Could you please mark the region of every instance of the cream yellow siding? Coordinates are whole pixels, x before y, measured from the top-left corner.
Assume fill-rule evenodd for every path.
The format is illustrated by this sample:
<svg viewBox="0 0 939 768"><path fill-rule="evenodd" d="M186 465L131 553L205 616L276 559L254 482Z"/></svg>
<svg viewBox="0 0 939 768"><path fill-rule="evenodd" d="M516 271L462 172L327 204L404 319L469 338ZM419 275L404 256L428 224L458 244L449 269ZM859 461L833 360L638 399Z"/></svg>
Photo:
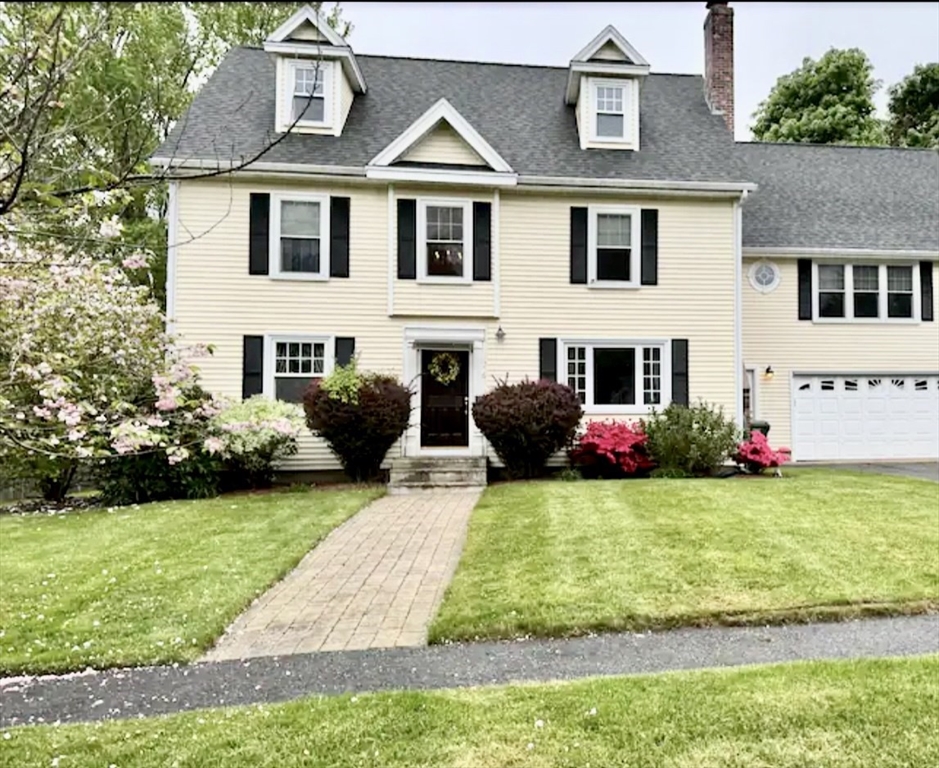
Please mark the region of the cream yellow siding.
<svg viewBox="0 0 939 768"><path fill-rule="evenodd" d="M754 259L745 259L743 267L742 308L743 360L746 367L754 369L756 416L771 423L770 442L775 446L791 446L791 376L795 373L939 373L939 322L895 323L820 323L798 320L798 281L796 258L774 257L773 261L780 270L780 281L777 289L765 294L758 293L745 278ZM937 292L933 290L933 317L938 316ZM768 379L764 374L766 367L771 367L775 375ZM937 268L933 265L933 284L937 286Z"/></svg>
<svg viewBox="0 0 939 768"><path fill-rule="evenodd" d="M295 40L307 42L323 42L327 44L325 38L313 24L307 21L300 25L290 33L288 40Z"/></svg>
<svg viewBox="0 0 939 768"><path fill-rule="evenodd" d="M337 71L339 84L339 110L337 135L341 135L343 129L354 99L354 94L347 77L341 67L337 67Z"/></svg>
<svg viewBox="0 0 939 768"><path fill-rule="evenodd" d="M211 391L234 398L241 396L243 336L282 333L355 337L360 363L367 369L402 375L400 333L387 317L387 192L380 188L298 185L202 181L180 181L178 199L180 244L177 251L175 328L185 341L214 344L215 354L201 362L204 385ZM248 274L249 193L293 190L350 196L350 278L321 282L278 280ZM287 464L291 467L333 468L338 466L323 442L305 436L300 453Z"/></svg>
<svg viewBox="0 0 939 768"><path fill-rule="evenodd" d="M482 331L480 386L490 388L496 378L538 378L540 337L642 341L689 339L690 397L716 403L734 416L737 396L734 359L734 218L732 202L575 196L503 190L494 208L492 281L459 285L431 285L396 279L395 198L425 195L428 189L396 187L390 206L388 187L377 184L321 185L212 180L179 181L175 297L175 328L185 341L213 344L216 353L201 363L204 384L209 390L235 398L241 395L243 336L275 333L354 337L361 367L405 377L405 329L417 326L475 328ZM251 192L279 192L297 190L350 197L350 276L321 282L282 280L248 274L249 196ZM570 284L570 207L618 203L659 209L658 285L629 290L605 290ZM305 436L300 453L285 468L330 469L339 466L321 441ZM446 193L455 197L494 201L492 191ZM500 325L505 339L495 338ZM435 198L445 193L430 189Z"/></svg>
<svg viewBox="0 0 939 768"><path fill-rule="evenodd" d="M578 337L632 340L689 339L690 396L721 405L732 418L736 411L734 363L734 224L732 203L574 196L502 192L500 210L500 323L506 339L487 350L487 371L500 377L509 374L512 381L539 375L538 339L542 337ZM570 284L570 207L618 203L658 208L658 285L629 290L592 288Z"/></svg>
<svg viewBox="0 0 939 768"><path fill-rule="evenodd" d="M620 62L627 61L627 58L620 48L611 41L608 41L602 46L597 51L591 58L591 60L612 61L616 61Z"/></svg>
<svg viewBox="0 0 939 768"><path fill-rule="evenodd" d="M400 160L409 162L432 163L473 166L487 166L486 162L465 142L449 124L442 122L424 138L402 156Z"/></svg>
<svg viewBox="0 0 939 768"><path fill-rule="evenodd" d="M495 316L495 290L493 281L467 282L452 284L395 279L393 289L393 315L404 317L490 318ZM495 198L490 191L448 191L426 187L396 185L394 189L395 202L399 199L432 200L436 202L493 202ZM397 220L394 216L391 225L391 241L395 250L397 241ZM465 250L468 257L467 270L471 278L473 267L469 247ZM421 251L419 234L417 260L427 259L426 253ZM396 259L396 249L391 256Z"/></svg>

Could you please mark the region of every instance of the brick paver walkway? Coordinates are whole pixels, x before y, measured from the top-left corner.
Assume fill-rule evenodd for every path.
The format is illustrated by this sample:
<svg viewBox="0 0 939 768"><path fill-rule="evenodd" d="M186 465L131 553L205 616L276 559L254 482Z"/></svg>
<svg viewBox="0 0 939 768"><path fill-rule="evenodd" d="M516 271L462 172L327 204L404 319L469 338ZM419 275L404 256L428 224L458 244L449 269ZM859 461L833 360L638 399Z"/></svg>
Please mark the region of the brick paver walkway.
<svg viewBox="0 0 939 768"><path fill-rule="evenodd" d="M208 661L320 651L425 645L427 629L458 562L469 517L482 491L462 488L423 490L380 498L330 533L288 576L260 597L237 619L203 660Z"/></svg>

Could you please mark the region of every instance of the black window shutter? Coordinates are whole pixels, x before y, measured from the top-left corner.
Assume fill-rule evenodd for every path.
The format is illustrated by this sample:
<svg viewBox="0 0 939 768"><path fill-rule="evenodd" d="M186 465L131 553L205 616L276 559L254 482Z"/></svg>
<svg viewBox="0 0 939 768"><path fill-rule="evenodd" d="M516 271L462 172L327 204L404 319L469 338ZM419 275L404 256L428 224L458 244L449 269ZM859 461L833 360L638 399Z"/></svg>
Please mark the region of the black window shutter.
<svg viewBox="0 0 939 768"><path fill-rule="evenodd" d="M269 275L270 201L270 195L266 193L250 193L249 245L249 275Z"/></svg>
<svg viewBox="0 0 939 768"><path fill-rule="evenodd" d="M934 299L933 288L933 266L931 261L920 261L920 268L921 298L921 319L924 321L934 321L934 314L933 303Z"/></svg>
<svg viewBox="0 0 939 768"><path fill-rule="evenodd" d="M398 279L416 279L416 253L417 233L416 200L410 199L399 199L397 203L398 272Z"/></svg>
<svg viewBox="0 0 939 768"><path fill-rule="evenodd" d="M474 202L473 210L473 281L491 281L491 204L484 202Z"/></svg>
<svg viewBox="0 0 939 768"><path fill-rule="evenodd" d="M557 380L557 338L541 338L539 341L539 378L553 381Z"/></svg>
<svg viewBox="0 0 939 768"><path fill-rule="evenodd" d="M355 339L352 337L337 337L335 340L335 363L339 366L344 366L350 364L355 352Z"/></svg>
<svg viewBox="0 0 939 768"><path fill-rule="evenodd" d="M583 207L571 207L570 253L570 283L575 284L587 284L587 231L588 209Z"/></svg>
<svg viewBox="0 0 939 768"><path fill-rule="evenodd" d="M812 262L808 259L798 259L798 320L812 320Z"/></svg>
<svg viewBox="0 0 939 768"><path fill-rule="evenodd" d="M263 358L264 340L262 336L243 336L243 373L242 396L244 400L256 394L261 394L263 389Z"/></svg>
<svg viewBox="0 0 939 768"><path fill-rule="evenodd" d="M657 261L658 239L658 209L642 209L641 217L641 285L657 285Z"/></svg>
<svg viewBox="0 0 939 768"><path fill-rule="evenodd" d="M350 208L350 197L330 197L330 276L338 278L349 278Z"/></svg>
<svg viewBox="0 0 939 768"><path fill-rule="evenodd" d="M689 406L688 341L686 339L672 339L672 386L671 401L680 405Z"/></svg>

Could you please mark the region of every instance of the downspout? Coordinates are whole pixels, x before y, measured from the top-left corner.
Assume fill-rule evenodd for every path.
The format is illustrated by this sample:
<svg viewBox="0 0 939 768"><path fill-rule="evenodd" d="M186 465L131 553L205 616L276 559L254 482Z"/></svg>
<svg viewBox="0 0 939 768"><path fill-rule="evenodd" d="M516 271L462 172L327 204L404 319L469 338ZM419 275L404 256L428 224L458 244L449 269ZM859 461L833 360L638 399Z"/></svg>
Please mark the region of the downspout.
<svg viewBox="0 0 939 768"><path fill-rule="evenodd" d="M748 196L748 190L743 190L739 201L734 201L734 240L735 262L734 317L734 354L736 398L736 424L743 429L744 414L743 403L743 380L742 323L742 207Z"/></svg>
<svg viewBox="0 0 939 768"><path fill-rule="evenodd" d="M179 182L174 180L168 183L167 220L167 256L165 289L166 309L166 333L172 336L175 332L176 320L176 288L178 233L178 186Z"/></svg>

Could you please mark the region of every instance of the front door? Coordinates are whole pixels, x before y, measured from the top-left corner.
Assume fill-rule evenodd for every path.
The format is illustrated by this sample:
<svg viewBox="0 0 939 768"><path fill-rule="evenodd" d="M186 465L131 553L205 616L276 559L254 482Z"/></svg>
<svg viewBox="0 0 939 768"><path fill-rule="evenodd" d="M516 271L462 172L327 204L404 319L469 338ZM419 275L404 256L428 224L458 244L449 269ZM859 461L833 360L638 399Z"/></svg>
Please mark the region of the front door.
<svg viewBox="0 0 939 768"><path fill-rule="evenodd" d="M421 447L465 447L469 445L469 352L465 350L421 350Z"/></svg>

